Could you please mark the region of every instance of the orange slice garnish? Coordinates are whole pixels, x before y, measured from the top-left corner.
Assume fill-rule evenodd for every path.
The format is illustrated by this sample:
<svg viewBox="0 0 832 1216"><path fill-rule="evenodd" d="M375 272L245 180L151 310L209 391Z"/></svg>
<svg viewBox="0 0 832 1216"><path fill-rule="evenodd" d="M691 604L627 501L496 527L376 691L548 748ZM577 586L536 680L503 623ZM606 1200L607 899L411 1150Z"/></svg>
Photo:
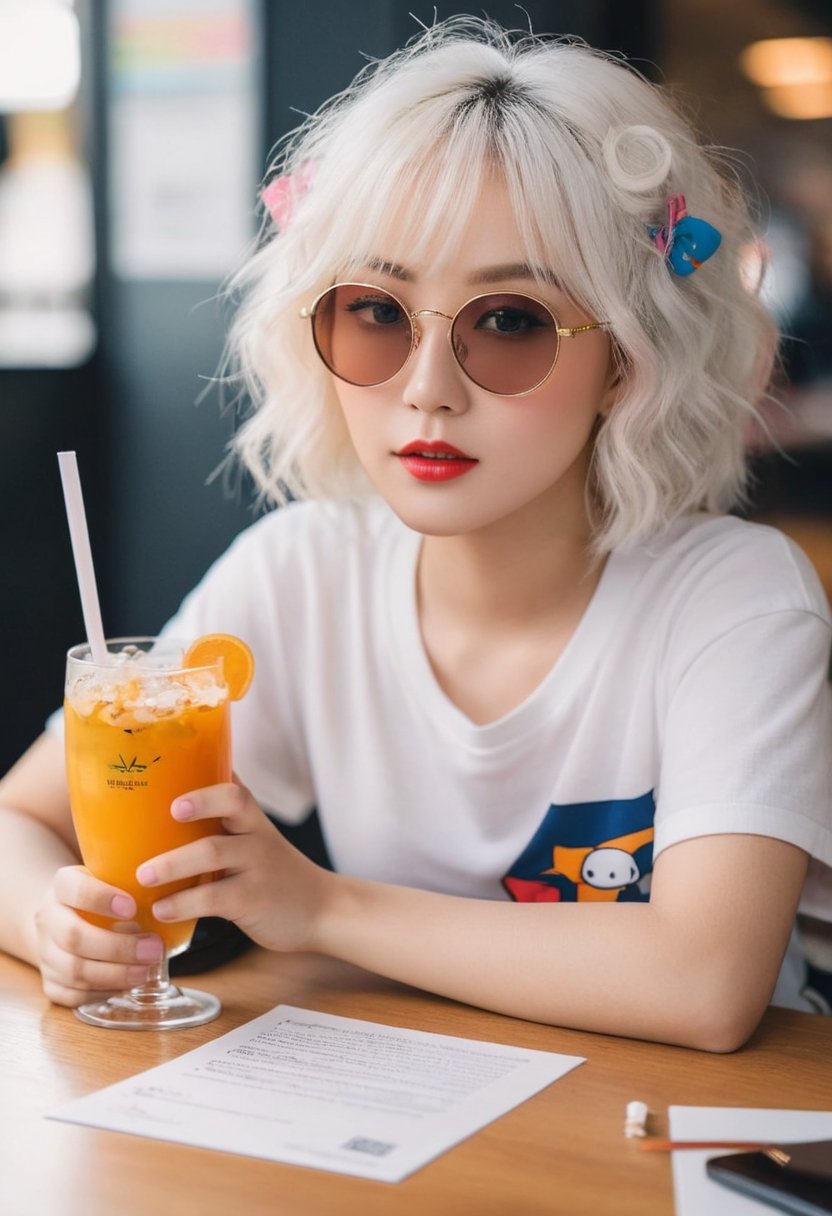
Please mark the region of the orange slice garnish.
<svg viewBox="0 0 832 1216"><path fill-rule="evenodd" d="M236 636L226 634L216 633L202 636L195 640L187 649L183 658L183 665L187 668L211 666L220 658L223 662L223 674L229 690L229 698L234 701L240 700L248 690L254 674L254 657L248 645Z"/></svg>

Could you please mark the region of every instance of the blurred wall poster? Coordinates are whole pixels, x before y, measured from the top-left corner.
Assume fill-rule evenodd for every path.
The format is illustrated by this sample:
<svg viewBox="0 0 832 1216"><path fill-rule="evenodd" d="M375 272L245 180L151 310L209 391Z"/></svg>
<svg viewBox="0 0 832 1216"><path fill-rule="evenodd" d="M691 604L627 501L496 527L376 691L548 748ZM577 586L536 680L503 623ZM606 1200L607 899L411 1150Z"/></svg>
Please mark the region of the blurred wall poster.
<svg viewBox="0 0 832 1216"><path fill-rule="evenodd" d="M236 265L253 233L257 182L261 176L257 61L254 49L258 13L255 0L111 0L109 7L109 205L112 272L124 279L212 280L221 278Z"/></svg>

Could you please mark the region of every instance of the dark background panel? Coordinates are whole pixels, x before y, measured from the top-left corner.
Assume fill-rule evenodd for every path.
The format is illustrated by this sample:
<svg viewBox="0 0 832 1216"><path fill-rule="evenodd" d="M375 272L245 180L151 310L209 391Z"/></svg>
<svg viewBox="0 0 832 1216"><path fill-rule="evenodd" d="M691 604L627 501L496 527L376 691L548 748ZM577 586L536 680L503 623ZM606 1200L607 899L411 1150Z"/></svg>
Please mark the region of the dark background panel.
<svg viewBox="0 0 832 1216"><path fill-rule="evenodd" d="M97 396L94 364L69 371L19 371L0 368L0 627L4 642L0 705L0 771L4 770L38 733L45 713L61 701L65 650L84 635L55 452L75 444L81 436L88 455L89 491L93 501L102 501L96 471L102 466L95 424ZM104 537L97 511L90 520L91 541L100 552Z"/></svg>

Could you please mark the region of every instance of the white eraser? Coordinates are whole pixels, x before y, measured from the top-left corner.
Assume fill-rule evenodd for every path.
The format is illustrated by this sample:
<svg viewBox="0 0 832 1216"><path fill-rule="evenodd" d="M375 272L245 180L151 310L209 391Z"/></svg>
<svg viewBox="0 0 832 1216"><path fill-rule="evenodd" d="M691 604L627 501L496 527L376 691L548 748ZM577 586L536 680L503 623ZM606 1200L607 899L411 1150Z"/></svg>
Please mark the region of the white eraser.
<svg viewBox="0 0 832 1216"><path fill-rule="evenodd" d="M627 1104L624 1133L626 1137L644 1137L646 1133L646 1124L649 1113L649 1109L645 1103L640 1101L632 1101Z"/></svg>

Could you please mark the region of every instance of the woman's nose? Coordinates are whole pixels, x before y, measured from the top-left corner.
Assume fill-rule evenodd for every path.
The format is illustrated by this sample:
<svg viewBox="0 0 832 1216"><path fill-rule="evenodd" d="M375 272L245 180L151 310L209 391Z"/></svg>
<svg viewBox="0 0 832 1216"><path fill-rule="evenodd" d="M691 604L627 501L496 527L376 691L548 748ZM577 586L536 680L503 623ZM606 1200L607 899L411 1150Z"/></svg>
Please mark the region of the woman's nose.
<svg viewBox="0 0 832 1216"><path fill-rule="evenodd" d="M458 413L468 409L468 381L453 355L449 339L450 318L438 312L416 313L418 320L414 320L415 338L414 349L406 367L406 376L403 387L403 401L409 406L430 414L442 410Z"/></svg>

